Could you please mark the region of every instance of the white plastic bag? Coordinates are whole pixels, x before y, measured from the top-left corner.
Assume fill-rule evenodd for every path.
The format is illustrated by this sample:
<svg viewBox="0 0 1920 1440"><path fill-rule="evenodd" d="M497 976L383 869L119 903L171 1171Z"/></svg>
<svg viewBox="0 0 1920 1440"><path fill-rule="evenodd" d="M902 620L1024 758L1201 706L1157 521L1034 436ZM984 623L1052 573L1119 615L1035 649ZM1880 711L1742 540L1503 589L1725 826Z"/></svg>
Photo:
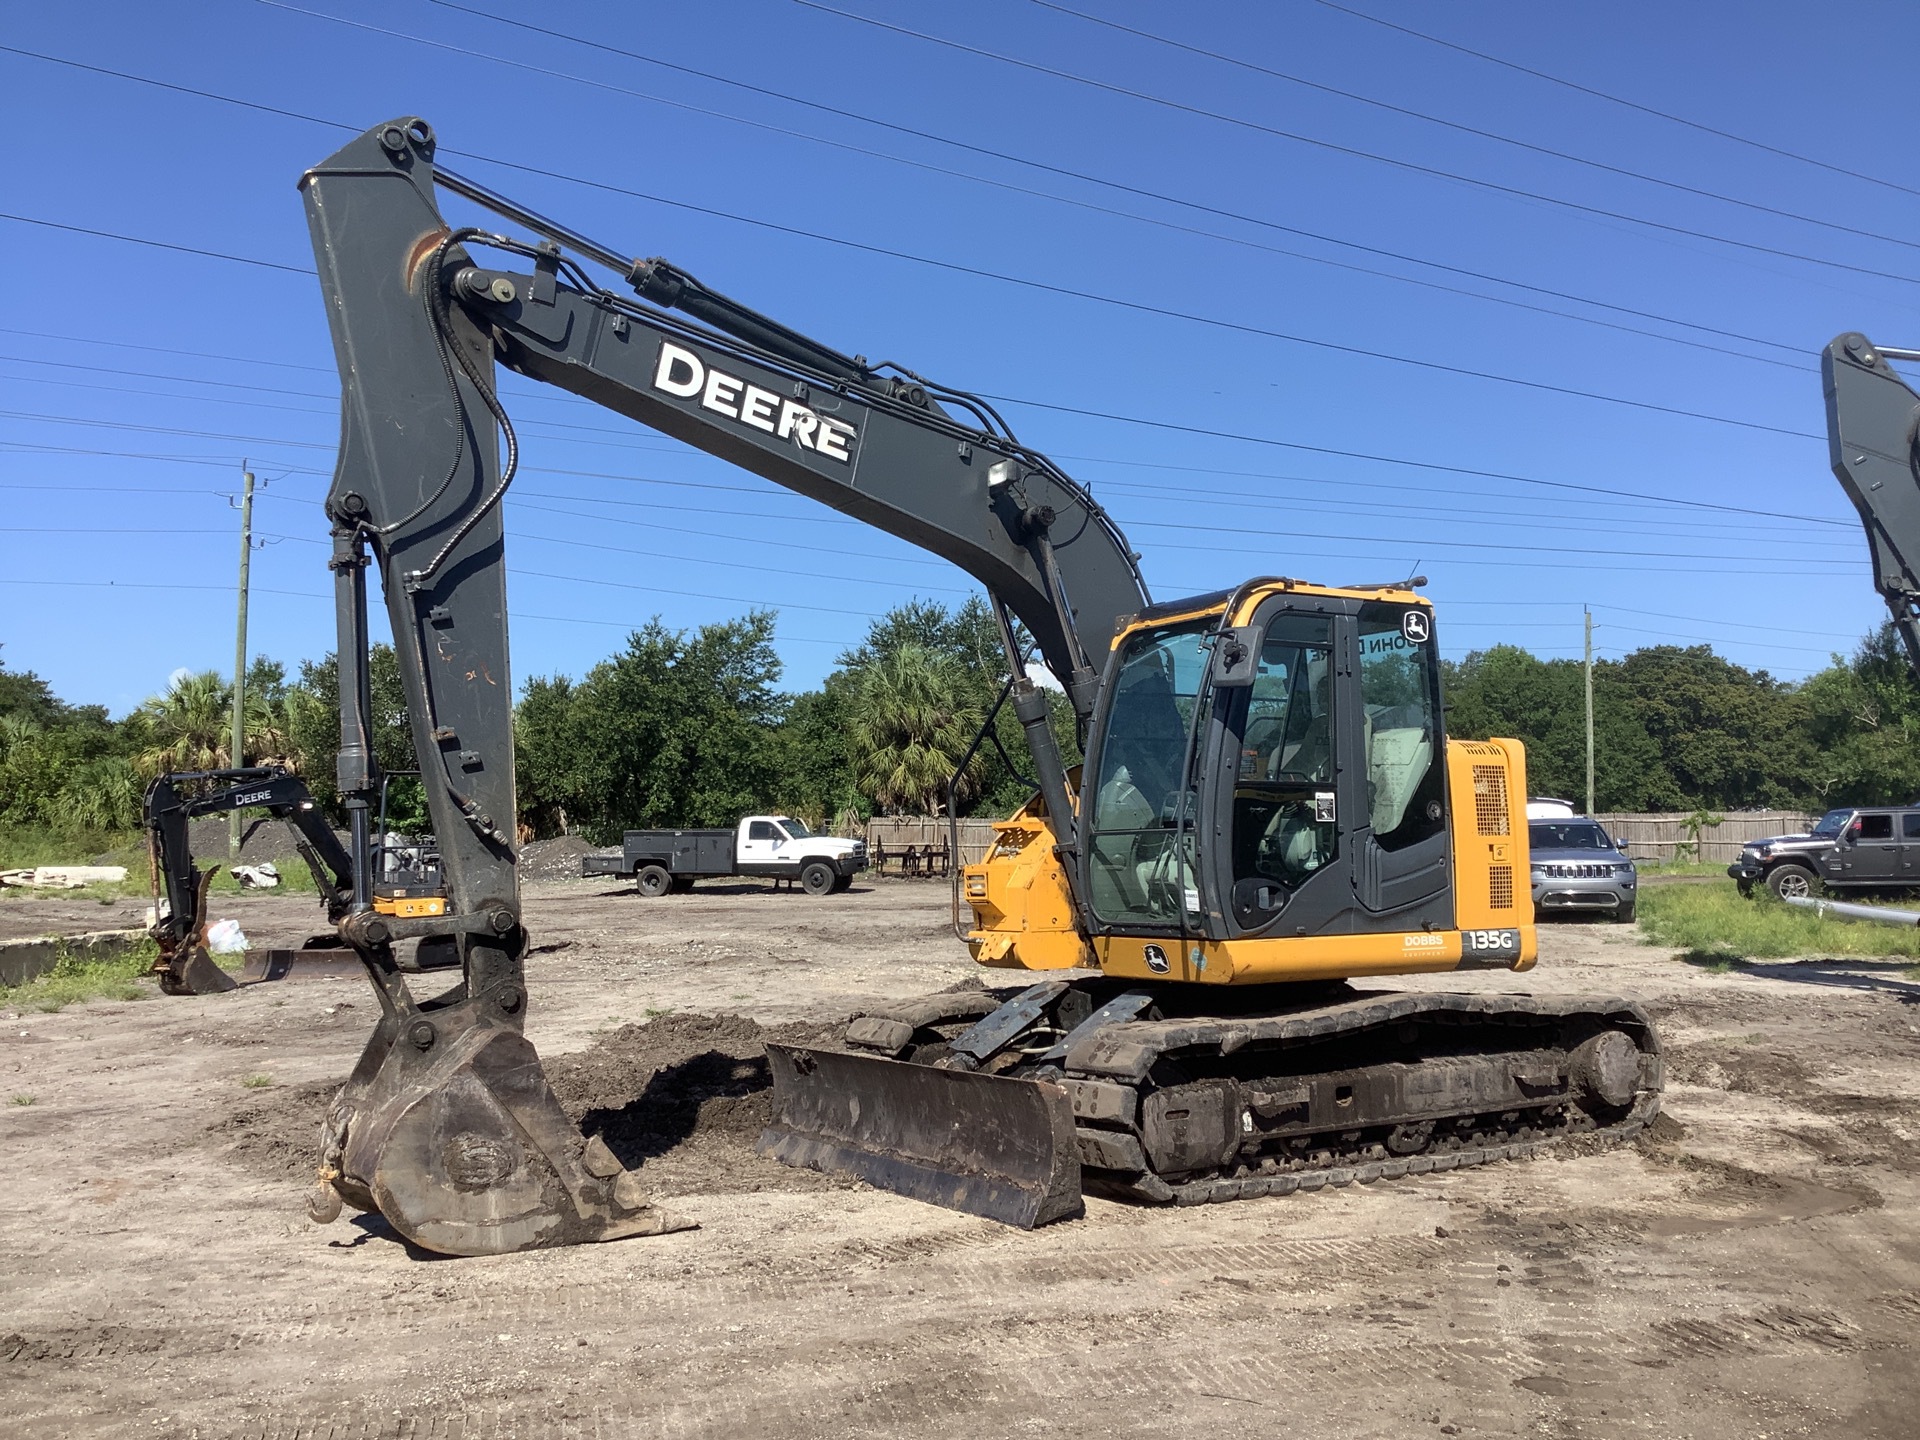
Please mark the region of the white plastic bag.
<svg viewBox="0 0 1920 1440"><path fill-rule="evenodd" d="M230 871L243 888L274 888L280 884L280 876L276 866L272 862L256 865L233 865Z"/></svg>
<svg viewBox="0 0 1920 1440"><path fill-rule="evenodd" d="M248 947L248 942L237 921L232 919L224 919L210 926L207 933L208 949L212 954L233 954L244 953Z"/></svg>

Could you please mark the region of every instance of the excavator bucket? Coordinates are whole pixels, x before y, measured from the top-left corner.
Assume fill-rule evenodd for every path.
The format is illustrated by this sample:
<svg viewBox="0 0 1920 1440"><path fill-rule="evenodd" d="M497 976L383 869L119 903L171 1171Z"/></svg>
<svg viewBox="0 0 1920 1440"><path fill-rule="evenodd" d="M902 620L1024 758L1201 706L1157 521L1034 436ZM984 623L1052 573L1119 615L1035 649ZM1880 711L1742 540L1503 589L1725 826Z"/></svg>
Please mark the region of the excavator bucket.
<svg viewBox="0 0 1920 1440"><path fill-rule="evenodd" d="M861 1054L767 1044L772 1081L772 1117L756 1149L789 1165L854 1175L881 1189L1023 1228L1031 1228L1085 1212L1072 1111L1067 1092L1052 1083L940 1068Z"/></svg>
<svg viewBox="0 0 1920 1440"><path fill-rule="evenodd" d="M163 954L154 967L164 993L172 995L211 995L235 989L239 981L213 960L203 944L189 944L170 954Z"/></svg>
<svg viewBox="0 0 1920 1440"><path fill-rule="evenodd" d="M651 1204L639 1181L598 1137L584 1141L552 1092L533 1045L509 1022L472 1000L436 1007L431 1004L404 1016L389 1010L329 1112L323 1137L322 1183L309 1204L314 1219L323 1223L337 1217L342 1200L360 1211L377 1211L399 1234L423 1249L451 1255L477 1256L665 1233L692 1227Z"/></svg>

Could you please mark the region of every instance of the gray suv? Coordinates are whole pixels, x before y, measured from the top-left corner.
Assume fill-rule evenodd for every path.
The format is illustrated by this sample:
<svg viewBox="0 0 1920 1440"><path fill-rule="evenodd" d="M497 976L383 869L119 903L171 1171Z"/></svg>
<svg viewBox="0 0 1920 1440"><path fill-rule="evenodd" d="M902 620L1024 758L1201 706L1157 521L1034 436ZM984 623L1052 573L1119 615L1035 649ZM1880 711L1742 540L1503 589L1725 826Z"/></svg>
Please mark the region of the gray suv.
<svg viewBox="0 0 1920 1440"><path fill-rule="evenodd" d="M1628 923L1636 917L1637 872L1634 864L1596 821L1585 817L1533 819L1528 823L1533 901L1537 917L1553 911L1599 914Z"/></svg>
<svg viewBox="0 0 1920 1440"><path fill-rule="evenodd" d="M1739 883L1742 894L1750 893L1754 883L1763 883L1783 898L1805 897L1826 889L1920 887L1920 807L1848 807L1829 811L1809 833L1765 838L1748 842L1727 873Z"/></svg>

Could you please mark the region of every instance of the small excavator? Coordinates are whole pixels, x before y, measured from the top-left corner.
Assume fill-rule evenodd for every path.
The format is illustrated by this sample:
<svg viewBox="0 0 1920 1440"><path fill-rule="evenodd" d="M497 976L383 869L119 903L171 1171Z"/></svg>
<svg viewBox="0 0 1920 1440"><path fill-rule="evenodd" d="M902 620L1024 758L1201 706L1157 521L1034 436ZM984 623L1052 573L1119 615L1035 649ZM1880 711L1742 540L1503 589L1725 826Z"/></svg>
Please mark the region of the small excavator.
<svg viewBox="0 0 1920 1440"><path fill-rule="evenodd" d="M599 1138L585 1142L554 1096L525 1033L527 943L515 868L515 799L502 512L520 446L495 384L497 367L578 395L952 561L985 587L1039 791L960 879L973 958L1030 980L861 1014L837 1047L770 1047L773 1116L760 1147L783 1161L858 1175L884 1188L1026 1227L1079 1214L1088 1189L1158 1204L1196 1204L1413 1175L1528 1155L1567 1136L1626 1137L1656 1114L1663 1082L1659 1039L1642 1007L1624 998L1353 987L1359 977L1531 968L1538 950L1528 895L1524 753L1516 741L1445 738L1433 607L1409 583L1328 586L1272 575L1192 598L1153 602L1125 536L1087 489L1017 437L987 400L813 341L659 259L634 260L439 164L430 125L411 116L373 127L300 181L344 395L338 464L328 499L342 678L338 780L351 825L349 888L338 932L363 961L382 1006L378 1027L327 1117L314 1218L371 1210L424 1249L479 1255L678 1229ZM367 569L377 563L446 881L444 915L397 917L375 905L369 814L380 781L369 736ZM399 941L430 932L450 936L462 975L443 995L415 998L394 955ZM1071 768L1055 738L1029 646L1071 709L1086 760ZM517 233L444 220L441 191L479 207Z"/></svg>
<svg viewBox="0 0 1920 1440"><path fill-rule="evenodd" d="M360 972L359 959L330 932L310 938L301 949L252 949L240 974L231 974L210 956L207 892L219 866L200 871L191 852L189 821L202 816L255 809L294 825L296 849L312 875L329 923L336 924L347 914L352 893L352 861L302 779L281 765L160 774L146 789L143 806L155 906L149 932L159 949L153 970L164 994L207 995L274 980L335 978ZM446 905L433 862L396 866L386 861L384 786L381 805L382 844L375 849L374 905L387 914L443 914ZM458 961L445 941L425 941L412 960L441 955L441 969Z"/></svg>

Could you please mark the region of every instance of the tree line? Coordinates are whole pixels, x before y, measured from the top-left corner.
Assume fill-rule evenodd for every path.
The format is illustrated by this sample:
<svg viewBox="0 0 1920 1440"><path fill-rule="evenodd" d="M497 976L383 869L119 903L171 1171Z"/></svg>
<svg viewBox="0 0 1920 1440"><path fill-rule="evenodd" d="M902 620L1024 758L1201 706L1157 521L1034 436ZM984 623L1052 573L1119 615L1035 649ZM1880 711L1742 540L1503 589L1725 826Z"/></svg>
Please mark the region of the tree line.
<svg viewBox="0 0 1920 1440"><path fill-rule="evenodd" d="M653 620L580 678L537 676L524 683L513 721L522 836L576 833L605 844L627 827L730 825L746 812L792 813L820 826L879 813L942 813L951 797L961 814L1007 814L1028 796L1026 748L1010 706L1001 706L984 741L975 742L1007 679L996 622L977 597L956 609L917 600L877 618L816 690L784 691L770 611L680 631ZM1737 665L1704 646L1652 646L1593 666L1596 806L1600 811L1801 808L1920 798L1920 696L1890 624L1865 638L1854 654L1797 683ZM116 722L103 707L67 705L39 677L0 666L0 826L118 832L137 827L143 786L159 772L231 766L231 685L214 672L184 676ZM1462 739L1513 736L1528 744L1530 790L1579 800L1585 793L1585 678L1580 661L1539 659L1518 646L1498 646L1443 665L1449 734ZM282 764L298 772L336 817L337 659L301 662L293 678L279 662L257 657L247 675L242 764ZM397 658L382 645L372 655L375 748L383 768L400 773L415 767ZM388 797L393 828L421 829L426 821L417 783L399 780ZM1065 702L1055 704L1055 729L1071 759L1078 753Z"/></svg>

